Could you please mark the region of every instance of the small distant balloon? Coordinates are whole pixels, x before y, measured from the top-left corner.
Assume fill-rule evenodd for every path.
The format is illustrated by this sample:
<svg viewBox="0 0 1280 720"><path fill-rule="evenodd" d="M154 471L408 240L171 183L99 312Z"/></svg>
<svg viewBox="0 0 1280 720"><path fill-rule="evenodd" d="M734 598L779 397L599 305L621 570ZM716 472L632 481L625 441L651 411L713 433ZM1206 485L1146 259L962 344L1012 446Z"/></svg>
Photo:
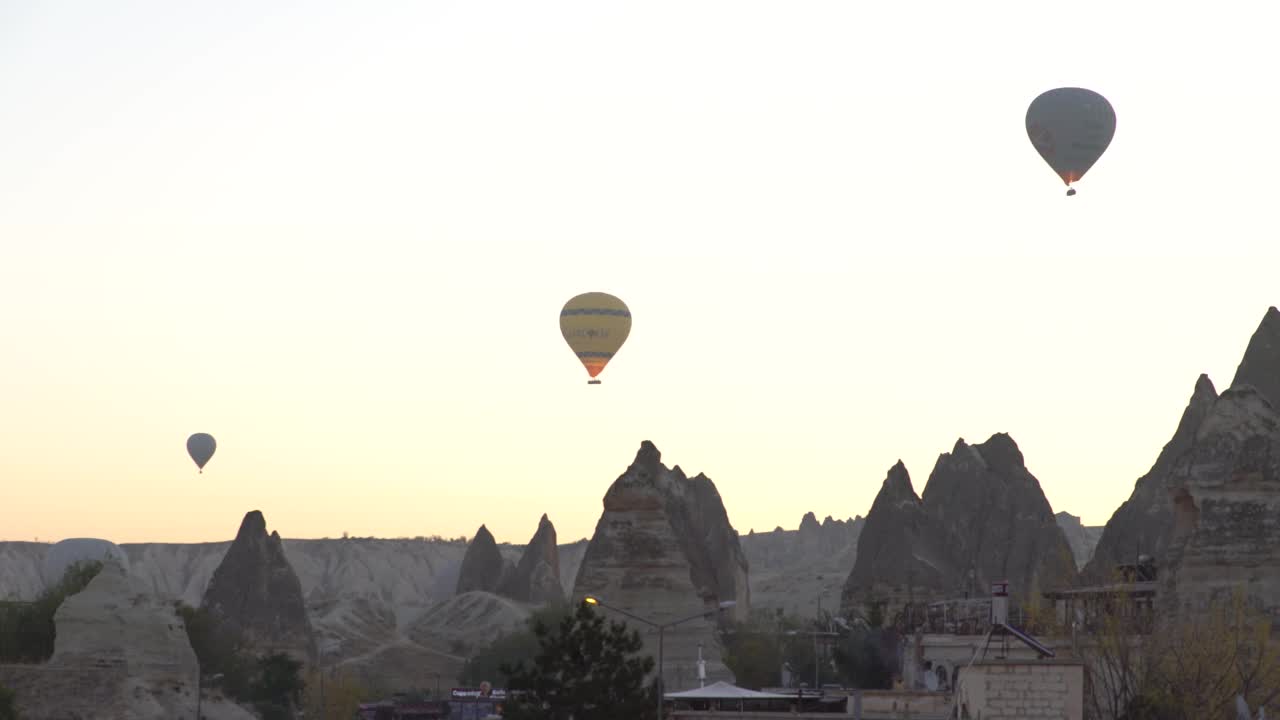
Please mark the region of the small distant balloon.
<svg viewBox="0 0 1280 720"><path fill-rule="evenodd" d="M216 442L211 435L204 433L197 433L190 436L187 441L187 449L190 456L197 465L201 473L204 467L213 455L216 449Z"/></svg>
<svg viewBox="0 0 1280 720"><path fill-rule="evenodd" d="M623 345L629 335L632 322L631 313L623 301L616 297L602 292L589 292L572 297L563 307L560 316L560 327L564 338L586 369L590 377L589 384L601 384L596 378Z"/></svg>
<svg viewBox="0 0 1280 720"><path fill-rule="evenodd" d="M1072 184L1080 180L1108 148L1116 130L1116 116L1111 104L1101 95L1088 89L1067 87L1046 91L1033 100L1028 109L1025 120L1026 130L1033 145L1039 154L1068 187L1067 196L1077 194Z"/></svg>

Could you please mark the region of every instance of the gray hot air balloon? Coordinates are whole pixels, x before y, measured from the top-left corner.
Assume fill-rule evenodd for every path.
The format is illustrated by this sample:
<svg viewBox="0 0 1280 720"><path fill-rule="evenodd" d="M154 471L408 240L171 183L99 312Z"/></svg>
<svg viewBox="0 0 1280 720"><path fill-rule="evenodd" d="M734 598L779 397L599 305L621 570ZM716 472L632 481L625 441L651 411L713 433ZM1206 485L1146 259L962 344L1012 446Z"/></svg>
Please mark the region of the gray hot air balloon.
<svg viewBox="0 0 1280 720"><path fill-rule="evenodd" d="M60 581L68 569L75 563L115 561L127 572L130 568L128 557L120 547L104 539L90 538L72 538L63 540L50 547L44 559L41 573L46 587L51 587Z"/></svg>
<svg viewBox="0 0 1280 720"><path fill-rule="evenodd" d="M1075 195L1075 189L1070 186L1081 178L1097 161L1108 147L1115 133L1116 115L1110 103L1100 94L1083 88L1057 88L1043 93L1033 100L1027 111L1025 122L1028 135L1035 148L1048 165L1059 175L1068 187L1067 196Z"/></svg>
<svg viewBox="0 0 1280 720"><path fill-rule="evenodd" d="M187 449L190 456L194 460L201 472L206 463L210 460L216 449L216 442L211 435L204 433L197 433L190 436L187 441Z"/></svg>

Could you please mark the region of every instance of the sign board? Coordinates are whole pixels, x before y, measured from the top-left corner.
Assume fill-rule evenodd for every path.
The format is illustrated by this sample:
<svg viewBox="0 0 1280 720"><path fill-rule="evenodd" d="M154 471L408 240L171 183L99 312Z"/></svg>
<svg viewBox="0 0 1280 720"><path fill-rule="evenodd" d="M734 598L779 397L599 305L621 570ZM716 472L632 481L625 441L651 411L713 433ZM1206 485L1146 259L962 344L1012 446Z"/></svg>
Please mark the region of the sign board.
<svg viewBox="0 0 1280 720"><path fill-rule="evenodd" d="M451 691L451 697L456 700L476 699L480 699L482 691L478 688L453 688ZM487 699L500 700L506 698L506 690L494 688L491 692Z"/></svg>

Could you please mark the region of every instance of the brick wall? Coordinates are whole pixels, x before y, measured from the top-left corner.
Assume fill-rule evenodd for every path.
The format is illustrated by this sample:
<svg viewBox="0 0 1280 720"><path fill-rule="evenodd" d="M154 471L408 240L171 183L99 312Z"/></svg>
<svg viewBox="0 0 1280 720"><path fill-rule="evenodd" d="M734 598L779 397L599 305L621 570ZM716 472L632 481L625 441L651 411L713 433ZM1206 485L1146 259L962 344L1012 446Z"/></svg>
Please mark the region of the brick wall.
<svg viewBox="0 0 1280 720"><path fill-rule="evenodd" d="M960 700L966 713L963 717L980 720L1082 720L1084 675L1082 663L1070 661L988 661L961 668L958 681Z"/></svg>

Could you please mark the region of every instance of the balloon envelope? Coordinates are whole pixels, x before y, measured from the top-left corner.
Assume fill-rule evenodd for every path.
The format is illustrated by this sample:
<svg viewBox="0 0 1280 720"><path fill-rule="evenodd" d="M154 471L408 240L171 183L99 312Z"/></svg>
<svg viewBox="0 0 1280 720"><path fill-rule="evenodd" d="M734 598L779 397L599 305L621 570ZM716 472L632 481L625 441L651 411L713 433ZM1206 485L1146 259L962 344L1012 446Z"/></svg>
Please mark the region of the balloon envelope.
<svg viewBox="0 0 1280 720"><path fill-rule="evenodd" d="M198 433L190 436L187 441L187 449L190 456L201 470L210 459L214 453L216 448L216 443L213 437L205 433Z"/></svg>
<svg viewBox="0 0 1280 720"><path fill-rule="evenodd" d="M573 297L563 306L560 317L560 327L564 338L586 369L590 377L595 378L619 350L629 335L632 321L629 309L619 298L600 292L590 292Z"/></svg>
<svg viewBox="0 0 1280 720"><path fill-rule="evenodd" d="M42 565L42 578L47 588L58 583L73 564L84 562L100 562L113 561L117 563L127 572L130 566L127 556L121 548L107 540L94 538L73 538L60 541L49 548Z"/></svg>
<svg viewBox="0 0 1280 720"><path fill-rule="evenodd" d="M1116 115L1110 103L1100 94L1083 88L1057 88L1041 94L1029 106L1025 120L1027 133L1037 152L1068 186L1081 179L1107 149L1115 133Z"/></svg>

